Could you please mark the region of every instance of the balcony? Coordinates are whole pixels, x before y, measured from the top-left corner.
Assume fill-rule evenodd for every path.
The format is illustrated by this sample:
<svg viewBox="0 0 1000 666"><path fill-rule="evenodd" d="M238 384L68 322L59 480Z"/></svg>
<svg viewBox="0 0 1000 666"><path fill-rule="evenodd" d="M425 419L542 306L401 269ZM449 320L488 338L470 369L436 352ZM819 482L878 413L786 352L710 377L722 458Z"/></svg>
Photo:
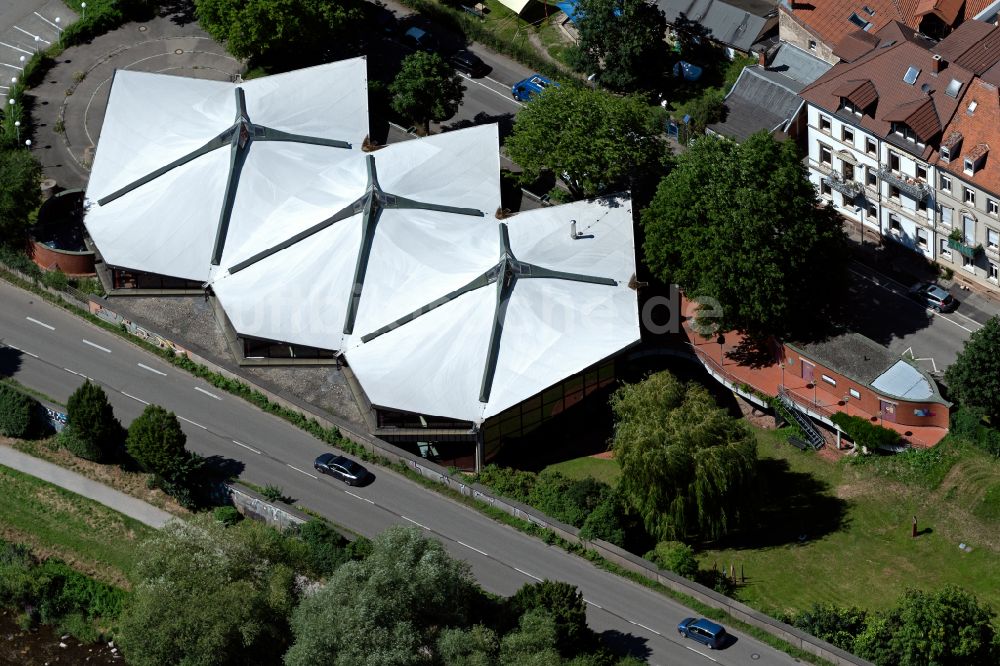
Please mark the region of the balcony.
<svg viewBox="0 0 1000 666"><path fill-rule="evenodd" d="M840 174L836 172L828 172L830 173L822 179L833 189L839 192L852 200L861 194L864 188L862 183L852 180L847 180Z"/></svg>
<svg viewBox="0 0 1000 666"><path fill-rule="evenodd" d="M923 200L930 196L932 190L927 184L895 172L884 166L878 170L878 176L904 193L917 201Z"/></svg>
<svg viewBox="0 0 1000 666"><path fill-rule="evenodd" d="M968 258L973 259L984 251L982 244L974 246L968 245L961 239L953 236L949 236L947 246L960 254Z"/></svg>

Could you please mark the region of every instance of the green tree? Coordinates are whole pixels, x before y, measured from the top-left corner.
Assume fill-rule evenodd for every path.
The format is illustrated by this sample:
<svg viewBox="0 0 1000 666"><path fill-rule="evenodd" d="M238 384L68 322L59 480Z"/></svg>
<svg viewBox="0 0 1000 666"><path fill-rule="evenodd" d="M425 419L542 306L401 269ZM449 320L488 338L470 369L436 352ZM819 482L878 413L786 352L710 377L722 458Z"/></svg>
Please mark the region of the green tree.
<svg viewBox="0 0 1000 666"><path fill-rule="evenodd" d="M990 419L994 426L1000 425L1000 317L994 316L986 322L984 326L970 336L954 363L948 367L945 373L945 381L951 395L964 407L980 408Z"/></svg>
<svg viewBox="0 0 1000 666"><path fill-rule="evenodd" d="M549 616L554 624L555 634L554 646L566 657L571 657L594 646L596 642L593 632L588 628L586 618L586 606L582 594L575 586L568 583L546 580L541 582L524 584L508 601L508 609L515 616L522 617L529 613L541 609Z"/></svg>
<svg viewBox="0 0 1000 666"><path fill-rule="evenodd" d="M257 521L243 521L228 528L206 515L189 522L173 521L143 545L135 571L137 581L115 635L129 664L137 666L172 664L196 665L277 664L288 645L288 619L296 600L294 570L302 553L295 551L296 543Z"/></svg>
<svg viewBox="0 0 1000 666"><path fill-rule="evenodd" d="M71 395L67 403L67 426L61 434L60 440L74 454L85 459L101 462L113 460L119 454L125 431L114 414L105 392L99 385L92 383L88 380Z"/></svg>
<svg viewBox="0 0 1000 666"><path fill-rule="evenodd" d="M438 640L437 647L442 662L447 666L496 666L499 656L499 640L495 631L482 625L476 625L468 629L452 628L443 630Z"/></svg>
<svg viewBox="0 0 1000 666"><path fill-rule="evenodd" d="M558 635L556 623L551 614L540 607L521 615L518 629L508 634L502 639L500 647L500 666L551 666L561 664L562 660L556 646Z"/></svg>
<svg viewBox="0 0 1000 666"><path fill-rule="evenodd" d="M667 372L659 372L636 384L624 385L613 394L611 404L616 419L613 448L622 470L619 487L642 519L650 535L660 540L721 537L744 522L752 511L757 462L756 441L753 433L743 422L733 418L717 406L706 388L694 383L684 384Z"/></svg>
<svg viewBox="0 0 1000 666"><path fill-rule="evenodd" d="M580 532L581 538L589 540L600 539L621 547L625 548L630 532L634 522L628 514L628 508L620 491L616 488L604 494L601 500L587 516L583 523Z"/></svg>
<svg viewBox="0 0 1000 666"><path fill-rule="evenodd" d="M573 199L585 198L627 187L631 178L634 183L658 174L670 155L655 121L657 116L638 96L620 97L606 91L565 85L557 88L551 87L523 107L517 114L512 132L504 144L510 158L522 168L521 182L531 182L548 170L564 182Z"/></svg>
<svg viewBox="0 0 1000 666"><path fill-rule="evenodd" d="M292 617L294 643L284 658L288 666L304 666L321 663L348 666L359 664L413 664L419 651L437 644L438 634L447 627L466 626L474 588L468 564L449 558L440 542L428 539L415 529L392 527L374 540L371 554L363 560L344 563L320 590L303 600Z"/></svg>
<svg viewBox="0 0 1000 666"><path fill-rule="evenodd" d="M189 472L191 453L185 449L186 437L176 416L159 405L148 405L139 417L135 419L129 427L126 443L127 451L142 469L168 481L184 481Z"/></svg>
<svg viewBox="0 0 1000 666"><path fill-rule="evenodd" d="M816 637L826 641L849 652L854 650L854 644L857 637L863 633L868 622L868 614L865 610L854 607L846 608L827 603L828 604L814 604L809 608L796 614L788 623Z"/></svg>
<svg viewBox="0 0 1000 666"><path fill-rule="evenodd" d="M620 92L631 92L656 89L660 84L668 63L668 51L664 42L666 20L663 11L654 3L643 0L580 0L577 6L576 26L579 33L579 40L574 58L577 67L589 73L596 73L598 82L603 86Z"/></svg>
<svg viewBox="0 0 1000 666"><path fill-rule="evenodd" d="M388 88L392 97L391 105L393 110L405 118L421 126L425 135L429 133L430 120L443 121L456 113L462 101L465 89L462 83L462 79L446 61L437 53L418 51L404 58L399 72Z"/></svg>
<svg viewBox="0 0 1000 666"><path fill-rule="evenodd" d="M686 578L694 579L699 570L698 563L692 548L684 543L676 541L662 541L656 545L655 549L649 553L645 557L661 568L675 573Z"/></svg>
<svg viewBox="0 0 1000 666"><path fill-rule="evenodd" d="M855 643L858 655L871 660L880 666L901 666L995 664L1000 660L1000 652L996 640L996 631L992 623L995 613L990 607L979 604L975 596L955 586L950 585L937 592L927 593L910 588L895 607L886 613L877 615Z"/></svg>
<svg viewBox="0 0 1000 666"><path fill-rule="evenodd" d="M829 321L829 308L843 287L846 270L846 239L841 218L829 207L820 204L814 187L808 180L794 141L779 142L764 131L739 144L714 136L701 137L678 158L676 167L663 179L650 206L640 216L646 235L644 251L647 264L660 279L678 284L695 299L713 298L721 307L719 323L723 330L738 329L760 340L769 335L794 336L810 335Z"/></svg>
<svg viewBox="0 0 1000 666"><path fill-rule="evenodd" d="M4 174L0 181L0 245L18 248L22 247L26 239L29 225L29 214L39 207L40 193L41 167L31 152L23 149L0 149L0 173Z"/></svg>
<svg viewBox="0 0 1000 666"><path fill-rule="evenodd" d="M230 53L239 58L255 60L282 68L317 62L355 53L359 42L359 27L363 19L361 3L356 0L339 0L333 3L322 0L195 0L196 14L201 25L213 38L225 42Z"/></svg>
<svg viewBox="0 0 1000 666"><path fill-rule="evenodd" d="M37 401L30 396L21 392L6 384L0 384L0 435L17 438L25 438L31 436L40 429L40 425L38 415L40 407Z"/></svg>

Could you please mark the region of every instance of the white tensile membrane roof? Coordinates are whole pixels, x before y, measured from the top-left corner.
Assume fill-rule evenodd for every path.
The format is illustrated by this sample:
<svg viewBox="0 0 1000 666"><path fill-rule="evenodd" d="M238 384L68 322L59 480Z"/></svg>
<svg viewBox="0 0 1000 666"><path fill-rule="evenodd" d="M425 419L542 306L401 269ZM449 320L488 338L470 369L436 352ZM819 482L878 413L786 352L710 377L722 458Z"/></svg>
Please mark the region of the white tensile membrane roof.
<svg viewBox="0 0 1000 666"><path fill-rule="evenodd" d="M441 267L461 266L468 280L445 294L419 289L410 300L416 305L406 314L355 338L344 354L373 405L391 409L459 419L479 423L640 340L636 292L627 286L635 271L631 205L629 198L619 197L526 211L506 220L489 219L487 234L467 229L467 241L439 246L434 262ZM579 237L574 240L569 231L574 220ZM477 268L465 270L473 262Z"/></svg>
<svg viewBox="0 0 1000 666"><path fill-rule="evenodd" d="M116 72L87 191L89 207L85 222L105 261L112 266L204 282L234 254L250 254L257 245L295 231L295 223L308 224L314 206L314 175L330 163L356 154L368 132L366 63L363 57L238 83L229 83L123 70Z"/></svg>

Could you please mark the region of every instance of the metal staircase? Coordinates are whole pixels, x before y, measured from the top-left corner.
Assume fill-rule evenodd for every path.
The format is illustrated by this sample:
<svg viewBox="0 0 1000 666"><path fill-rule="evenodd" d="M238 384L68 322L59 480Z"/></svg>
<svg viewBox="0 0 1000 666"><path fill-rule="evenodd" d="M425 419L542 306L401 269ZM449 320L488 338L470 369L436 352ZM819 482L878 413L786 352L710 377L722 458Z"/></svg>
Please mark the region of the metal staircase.
<svg viewBox="0 0 1000 666"><path fill-rule="evenodd" d="M797 424L805 436L806 442L814 449L820 449L825 443L825 439L808 415L804 413L788 395L784 388L780 388L778 395L778 400L775 404L776 410L786 422Z"/></svg>

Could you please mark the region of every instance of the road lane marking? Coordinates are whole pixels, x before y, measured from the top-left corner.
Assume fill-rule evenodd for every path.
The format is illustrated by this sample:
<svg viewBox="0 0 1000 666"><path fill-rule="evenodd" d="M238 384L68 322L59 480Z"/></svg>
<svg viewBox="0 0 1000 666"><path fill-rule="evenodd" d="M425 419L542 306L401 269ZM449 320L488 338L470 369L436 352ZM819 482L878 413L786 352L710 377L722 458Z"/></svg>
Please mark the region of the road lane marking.
<svg viewBox="0 0 1000 666"><path fill-rule="evenodd" d="M121 391L122 395L141 403L145 405L149 405L150 403L142 399L130 394L123 391Z"/></svg>
<svg viewBox="0 0 1000 666"><path fill-rule="evenodd" d="M63 367L63 369L68 372L74 375L82 377L88 380L92 379L82 373L77 372L68 368Z"/></svg>
<svg viewBox="0 0 1000 666"><path fill-rule="evenodd" d="M982 328L983 324L960 312L955 311L951 314L962 317L967 320L971 323L978 327Z"/></svg>
<svg viewBox="0 0 1000 666"><path fill-rule="evenodd" d="M967 327L948 317L946 317L940 313L936 313L932 310L928 310L928 311L949 322L961 329L971 334L975 332L971 329Z"/></svg>
<svg viewBox="0 0 1000 666"><path fill-rule="evenodd" d="M423 529L430 531L429 528L414 520L405 516L401 515L400 517L406 520Z"/></svg>
<svg viewBox="0 0 1000 666"><path fill-rule="evenodd" d="M663 634L647 626L637 622L631 620L627 620L632 624L652 633L663 638Z"/></svg>
<svg viewBox="0 0 1000 666"><path fill-rule="evenodd" d="M206 390L199 387L194 387L194 390L198 391L210 397L220 401L222 400L222 398Z"/></svg>
<svg viewBox="0 0 1000 666"><path fill-rule="evenodd" d="M515 570L537 581L541 582L544 580L532 574L517 567L513 567Z"/></svg>
<svg viewBox="0 0 1000 666"><path fill-rule="evenodd" d="M690 646L684 645L685 648L702 656L708 659L713 662L718 663L718 660Z"/></svg>
<svg viewBox="0 0 1000 666"><path fill-rule="evenodd" d="M160 371L156 369L146 365L142 363L137 363L138 367L142 368L146 370L162 376L166 376L166 373Z"/></svg>
<svg viewBox="0 0 1000 666"><path fill-rule="evenodd" d="M487 553L481 550L463 542L459 540L456 540L457 543L484 556L489 557Z"/></svg>
<svg viewBox="0 0 1000 666"><path fill-rule="evenodd" d="M603 607L597 604L586 599L584 599L585 603L589 605L593 606L599 609L604 610Z"/></svg>
<svg viewBox="0 0 1000 666"><path fill-rule="evenodd" d="M37 354L32 353L20 348L13 345L7 345L8 348L14 349L22 353L37 359L40 358Z"/></svg>
<svg viewBox="0 0 1000 666"><path fill-rule="evenodd" d="M466 81L476 84L519 107L523 107L524 104L516 100L508 93L498 91L490 86L488 86L481 82L467 77ZM501 85L500 82L488 77L483 77L489 80Z"/></svg>
<svg viewBox="0 0 1000 666"><path fill-rule="evenodd" d="M254 453L258 455L262 455L262 452L251 447L236 440L232 440L233 443L239 446L249 450Z"/></svg>
<svg viewBox="0 0 1000 666"><path fill-rule="evenodd" d="M49 330L56 330L53 326L47 324L29 316L25 319L40 326L41 326Z"/></svg>
<svg viewBox="0 0 1000 666"><path fill-rule="evenodd" d="M343 491L349 495L358 499L369 503L373 505L376 504L371 499L365 498L347 490Z"/></svg>
<svg viewBox="0 0 1000 666"><path fill-rule="evenodd" d="M292 469L301 473L314 479L318 479L318 477L292 465L286 463L286 465Z"/></svg>
<svg viewBox="0 0 1000 666"><path fill-rule="evenodd" d="M101 346L86 339L82 339L83 343L92 347L110 354L113 351L105 347Z"/></svg>
<svg viewBox="0 0 1000 666"><path fill-rule="evenodd" d="M33 52L4 42L0 41L0 46L4 46L20 52L26 54L33 55ZM17 68L20 69L20 67Z"/></svg>
<svg viewBox="0 0 1000 666"><path fill-rule="evenodd" d="M177 418L197 427L198 427L204 430L208 430L207 427L193 421L182 416L177 415Z"/></svg>

